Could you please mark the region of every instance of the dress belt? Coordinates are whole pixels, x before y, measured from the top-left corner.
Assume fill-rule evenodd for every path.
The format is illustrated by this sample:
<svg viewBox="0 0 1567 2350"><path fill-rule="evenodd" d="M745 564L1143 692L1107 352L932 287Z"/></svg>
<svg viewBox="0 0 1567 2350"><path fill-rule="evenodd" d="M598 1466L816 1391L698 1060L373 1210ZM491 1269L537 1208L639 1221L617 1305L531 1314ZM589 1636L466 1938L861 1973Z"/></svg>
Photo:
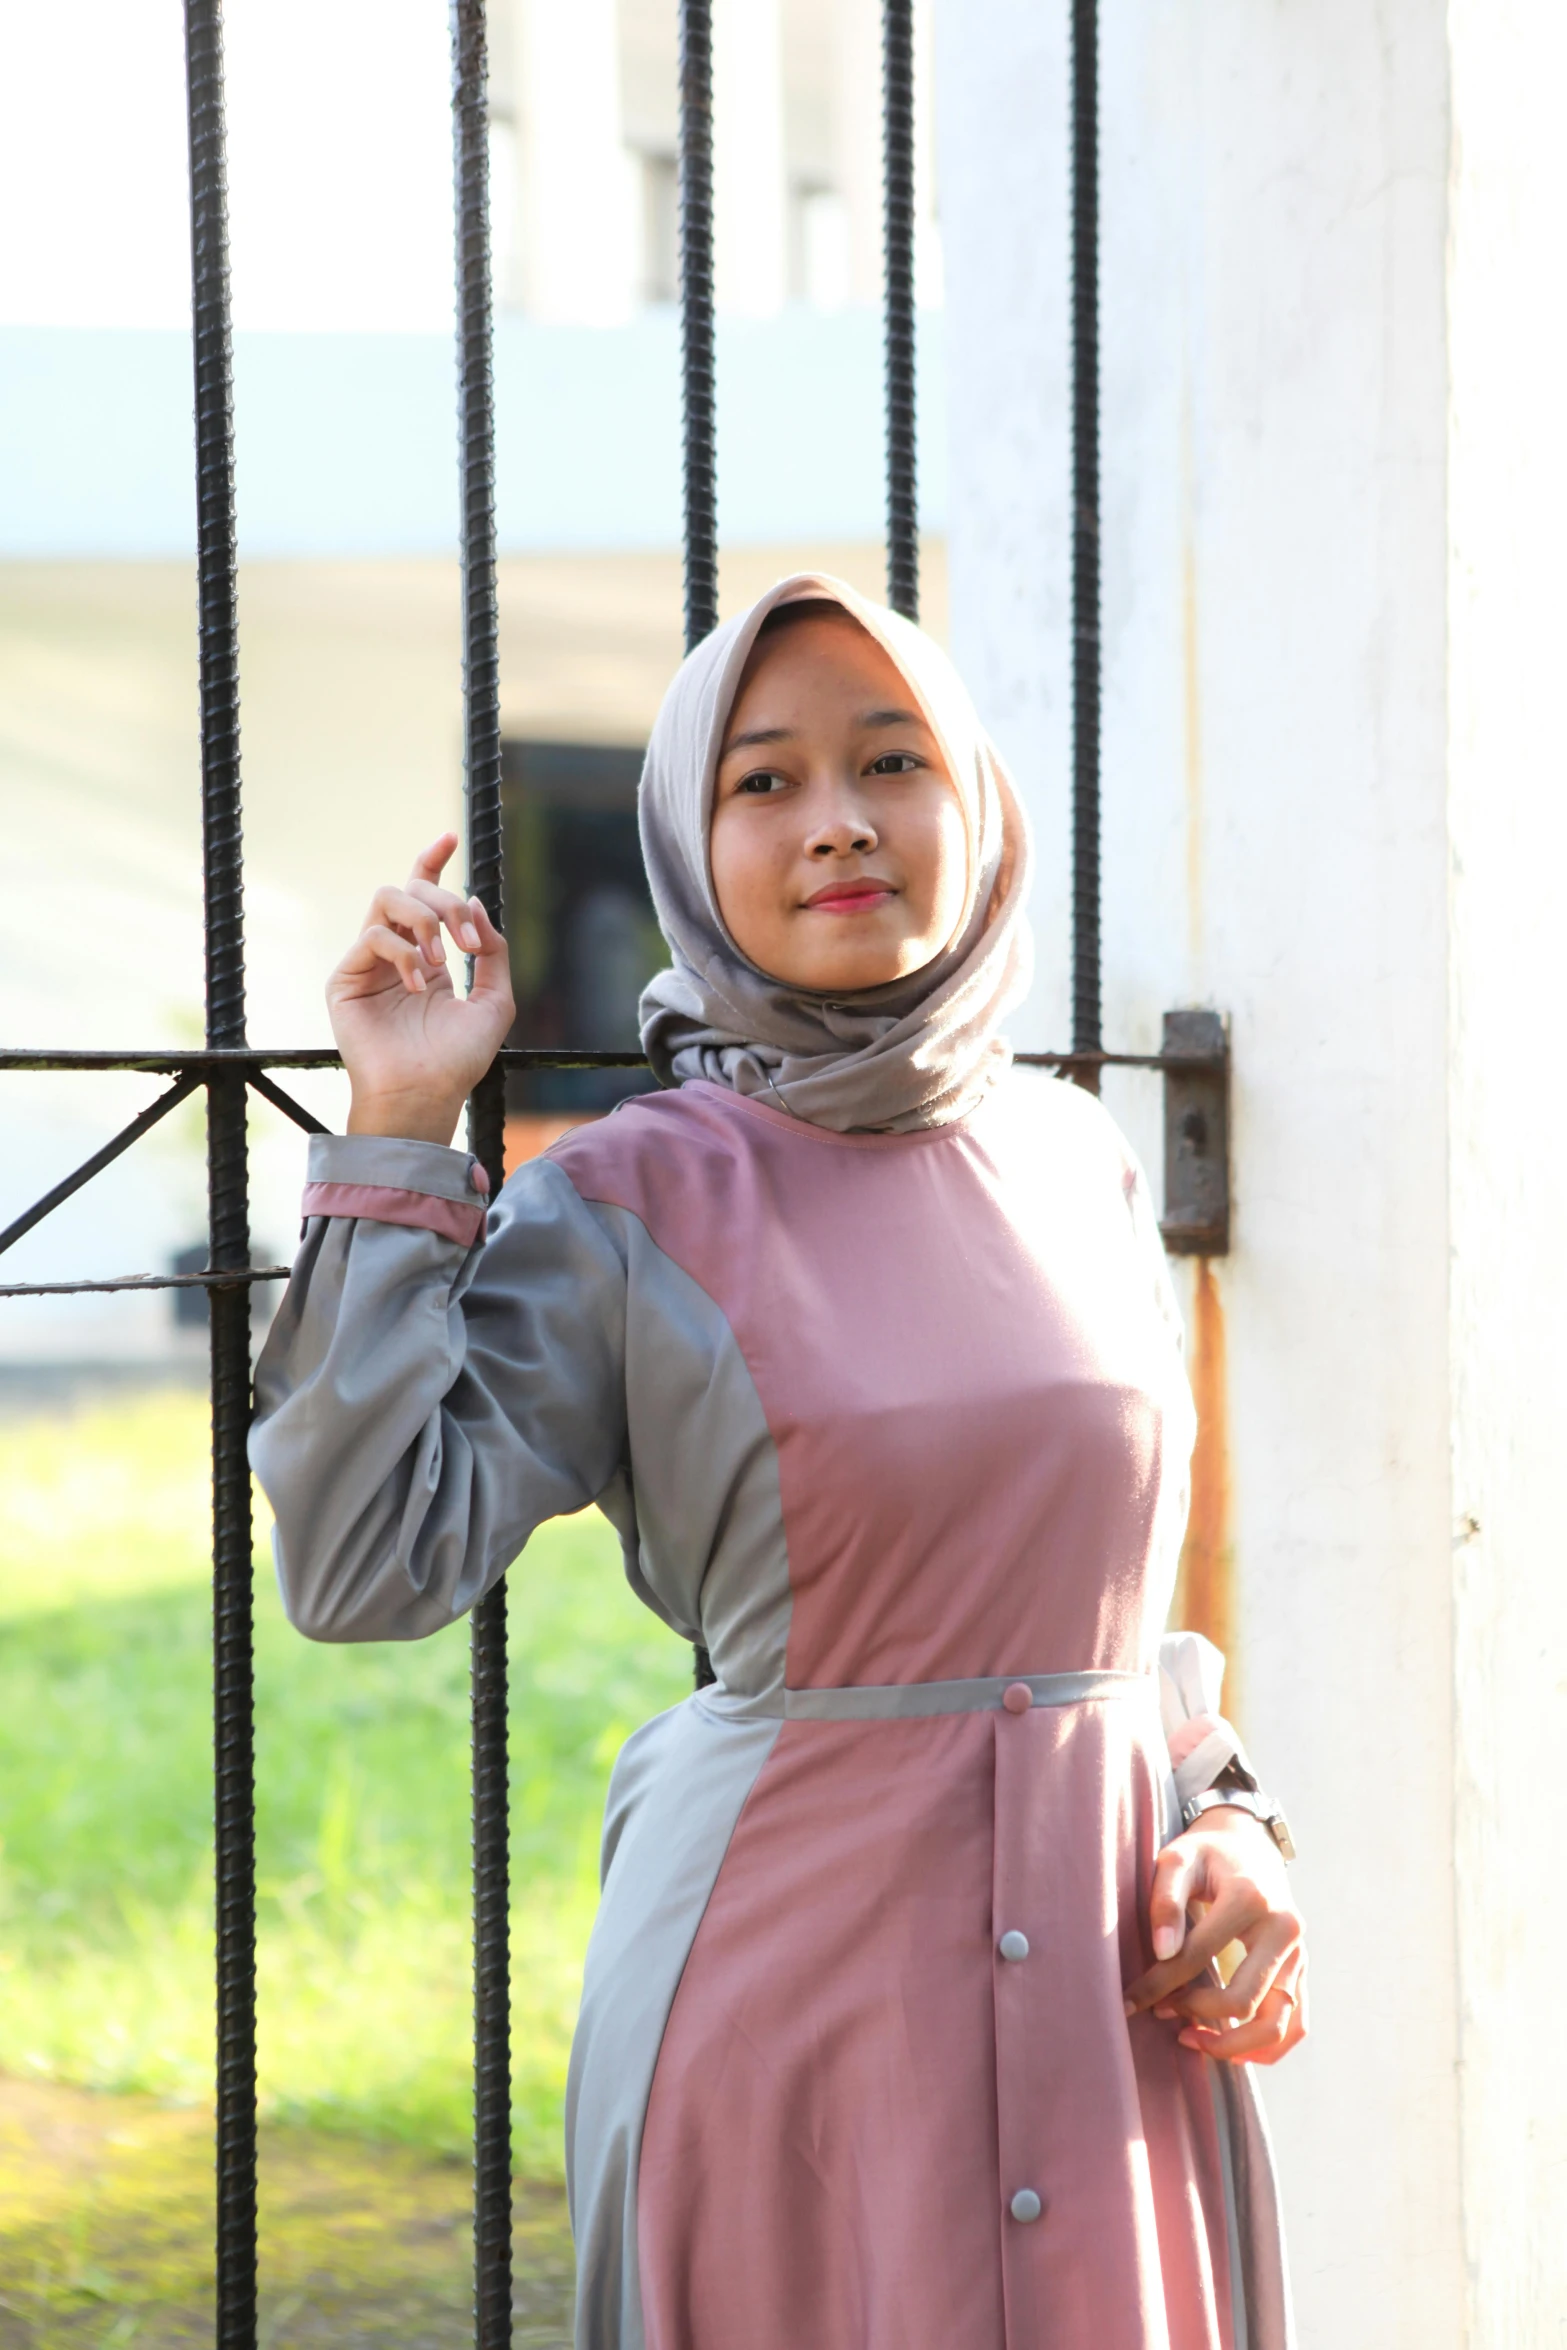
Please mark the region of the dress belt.
<svg viewBox="0 0 1567 2350"><path fill-rule="evenodd" d="M1040 1675L1013 1675L902 1684L786 1689L750 1698L713 1685L701 1690L696 1702L728 1719L781 1719L844 1722L917 1718L1001 1710L1020 1712L1031 1706L1063 1706L1156 1692L1155 1677L1147 1671L1084 1670ZM1020 1695L1027 1690L1027 1707Z"/></svg>

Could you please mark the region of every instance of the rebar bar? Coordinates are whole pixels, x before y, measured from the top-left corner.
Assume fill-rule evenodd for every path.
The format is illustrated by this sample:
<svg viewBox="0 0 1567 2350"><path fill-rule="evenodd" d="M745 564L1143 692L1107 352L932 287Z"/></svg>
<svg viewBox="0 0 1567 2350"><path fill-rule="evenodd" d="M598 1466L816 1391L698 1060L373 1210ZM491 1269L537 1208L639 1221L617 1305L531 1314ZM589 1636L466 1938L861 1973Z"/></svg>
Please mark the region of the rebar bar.
<svg viewBox="0 0 1567 2350"><path fill-rule="evenodd" d="M487 45L484 0L452 0L452 25L465 786L469 886L498 928L503 922L501 774L495 526L495 453L488 166ZM512 2265L507 1622L505 1584L499 1581L473 1610L471 1629L471 1738L473 1894L475 2339L479 2350L509 2350L512 2333ZM468 1112L469 1147L486 1169L494 1197L503 1183L505 1072L496 1064L476 1088Z"/></svg>
<svg viewBox="0 0 1567 2350"><path fill-rule="evenodd" d="M211 1289L217 2088L216 2342L219 2350L253 2350L256 2335L255 1911L251 1515L246 1440L250 1411L250 1299L247 1285ZM242 1048L246 1040L232 400L221 0L185 0L197 505L197 579L205 936L206 1035L209 1048ZM246 1086L238 1069L208 1076L209 1270L249 1267Z"/></svg>
<svg viewBox="0 0 1567 2350"><path fill-rule="evenodd" d="M713 631L718 617L712 87L712 0L681 0L679 24L679 285L681 316L684 514L685 645L688 652Z"/></svg>
<svg viewBox="0 0 1567 2350"><path fill-rule="evenodd" d="M1072 729L1072 1044L1077 1053L1097 1052L1102 1038L1101 961L1101 601L1100 464L1098 11L1097 0L1072 0L1070 57L1071 243L1071 531ZM1097 1092L1097 1069L1083 1068L1076 1081Z"/></svg>
<svg viewBox="0 0 1567 2350"><path fill-rule="evenodd" d="M889 606L913 620L919 617L919 561L916 444L914 45L912 0L883 0L883 109L887 563Z"/></svg>

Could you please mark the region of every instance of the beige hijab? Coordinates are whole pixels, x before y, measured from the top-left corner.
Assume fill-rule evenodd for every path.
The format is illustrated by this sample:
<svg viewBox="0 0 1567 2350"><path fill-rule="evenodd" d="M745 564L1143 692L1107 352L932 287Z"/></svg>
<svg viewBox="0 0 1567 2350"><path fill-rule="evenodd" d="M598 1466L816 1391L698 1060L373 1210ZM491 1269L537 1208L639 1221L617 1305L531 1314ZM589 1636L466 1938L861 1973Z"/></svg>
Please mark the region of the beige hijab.
<svg viewBox="0 0 1567 2350"><path fill-rule="evenodd" d="M673 960L646 988L639 1005L642 1042L661 1084L706 1078L828 1129L903 1132L948 1124L972 1112L1011 1059L998 1026L1027 989L1033 963L1025 906L1032 852L1025 818L1009 779L945 653L920 629L829 576L803 573L778 582L743 615L718 628L688 656L666 695L652 732L639 792L641 842L656 911ZM709 871L708 838L716 775L726 725L748 655L765 618L777 606L804 598L836 601L891 655L943 747L964 804L970 839L970 893L961 926L945 950L922 970L874 990L831 999L769 977L740 953L721 920Z"/></svg>

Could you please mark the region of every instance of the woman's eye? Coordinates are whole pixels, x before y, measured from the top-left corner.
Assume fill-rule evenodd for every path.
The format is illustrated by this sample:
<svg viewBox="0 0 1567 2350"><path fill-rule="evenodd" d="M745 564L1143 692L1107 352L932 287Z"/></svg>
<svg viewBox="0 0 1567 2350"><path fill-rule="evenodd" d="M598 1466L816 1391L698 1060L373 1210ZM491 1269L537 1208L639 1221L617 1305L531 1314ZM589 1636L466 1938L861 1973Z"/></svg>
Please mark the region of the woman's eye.
<svg viewBox="0 0 1567 2350"><path fill-rule="evenodd" d="M758 771L742 778L736 787L738 793L759 796L769 795L785 788L785 778L776 771Z"/></svg>
<svg viewBox="0 0 1567 2350"><path fill-rule="evenodd" d="M912 753L892 752L881 756L872 763L869 772L873 774L889 775L913 772L924 763Z"/></svg>

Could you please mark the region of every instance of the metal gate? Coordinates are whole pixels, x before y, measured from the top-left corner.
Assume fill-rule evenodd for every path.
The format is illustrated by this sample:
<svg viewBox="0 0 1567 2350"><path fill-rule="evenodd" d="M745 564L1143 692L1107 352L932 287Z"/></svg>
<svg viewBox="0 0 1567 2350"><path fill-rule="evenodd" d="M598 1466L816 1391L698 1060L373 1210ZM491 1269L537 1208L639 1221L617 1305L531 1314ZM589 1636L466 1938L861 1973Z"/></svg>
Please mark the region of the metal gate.
<svg viewBox="0 0 1567 2350"><path fill-rule="evenodd" d="M188 1051L0 1052L0 1070L137 1071L173 1082L113 1138L0 1232L1 1254L198 1090L206 1091L209 1195L208 1270L0 1287L0 1297L173 1287L205 1288L210 1299L216 1913L216 2340L219 2350L255 2350L257 2266L252 1522L246 1445L251 1399L250 1284L287 1278L287 1268L250 1264L246 1094L252 1090L309 1133L324 1131L268 1071L340 1065L330 1050L254 1048L247 1042L222 0L185 0L195 398L206 1048ZM1071 0L1072 357L1072 1041L1070 1050L1018 1055L1096 1090L1105 1065L1163 1070L1165 1080L1165 1237L1186 1253L1219 1254L1228 1246L1227 1045L1223 1023L1209 1012L1166 1014L1164 1051L1129 1055L1101 1048L1098 326L1098 0ZM467 883L500 927L503 919L485 0L451 0ZM475 2338L480 2350L506 2350L512 2338L506 1592L504 1580L473 1611L472 1632ZM679 0L679 248L684 434L685 642L689 651L716 626L718 614L716 328L713 295L712 0ZM883 0L887 602L917 618L913 0ZM505 1072L511 1067L641 1068L637 1054L504 1050L474 1093L468 1111L469 1145L498 1192L502 1177Z"/></svg>

